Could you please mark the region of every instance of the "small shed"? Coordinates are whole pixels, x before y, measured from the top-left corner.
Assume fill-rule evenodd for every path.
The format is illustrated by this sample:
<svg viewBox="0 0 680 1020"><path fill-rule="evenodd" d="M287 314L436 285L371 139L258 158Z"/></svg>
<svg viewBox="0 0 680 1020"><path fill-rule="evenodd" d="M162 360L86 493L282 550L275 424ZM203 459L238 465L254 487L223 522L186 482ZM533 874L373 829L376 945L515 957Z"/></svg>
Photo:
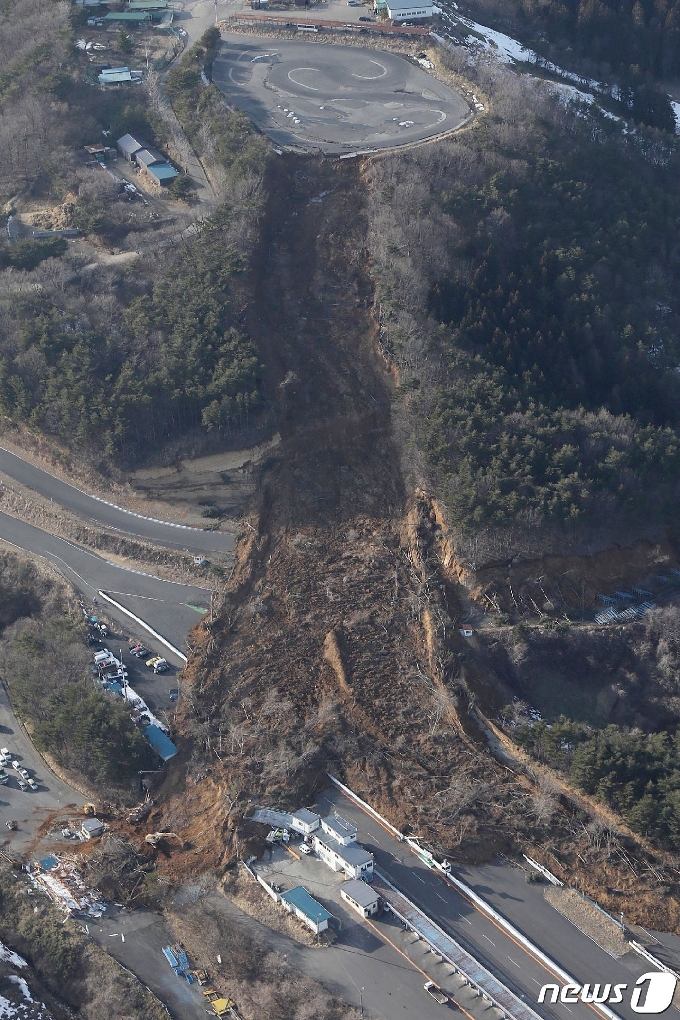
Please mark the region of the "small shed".
<svg viewBox="0 0 680 1020"><path fill-rule="evenodd" d="M119 153L131 163L135 153L141 150L146 146L130 134L126 134L116 141L116 147Z"/></svg>
<svg viewBox="0 0 680 1020"><path fill-rule="evenodd" d="M342 885L340 889L341 898L344 900L363 917L368 917L378 912L379 907L379 896L369 885L362 881L358 880L350 880Z"/></svg>
<svg viewBox="0 0 680 1020"><path fill-rule="evenodd" d="M303 808L293 813L290 825L290 827L304 835L309 835L318 829L320 824L320 816L305 808Z"/></svg>
<svg viewBox="0 0 680 1020"><path fill-rule="evenodd" d="M105 829L104 823L95 817L83 820L81 828L81 835L87 840L101 836L104 833Z"/></svg>
<svg viewBox="0 0 680 1020"><path fill-rule="evenodd" d="M293 913L318 935L328 928L328 922L333 915L312 897L304 887L299 886L281 895L281 901L289 912Z"/></svg>

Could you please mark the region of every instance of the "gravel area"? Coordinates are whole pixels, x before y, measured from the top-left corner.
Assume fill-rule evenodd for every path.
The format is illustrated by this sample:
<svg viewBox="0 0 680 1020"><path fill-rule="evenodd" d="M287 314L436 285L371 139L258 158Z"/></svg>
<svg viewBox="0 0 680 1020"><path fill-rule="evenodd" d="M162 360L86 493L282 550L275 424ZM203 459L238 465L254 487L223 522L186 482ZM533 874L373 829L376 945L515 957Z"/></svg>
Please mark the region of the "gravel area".
<svg viewBox="0 0 680 1020"><path fill-rule="evenodd" d="M545 899L598 945L612 956L621 957L629 950L628 944L622 932L616 924L580 895L576 890L548 885L544 892Z"/></svg>

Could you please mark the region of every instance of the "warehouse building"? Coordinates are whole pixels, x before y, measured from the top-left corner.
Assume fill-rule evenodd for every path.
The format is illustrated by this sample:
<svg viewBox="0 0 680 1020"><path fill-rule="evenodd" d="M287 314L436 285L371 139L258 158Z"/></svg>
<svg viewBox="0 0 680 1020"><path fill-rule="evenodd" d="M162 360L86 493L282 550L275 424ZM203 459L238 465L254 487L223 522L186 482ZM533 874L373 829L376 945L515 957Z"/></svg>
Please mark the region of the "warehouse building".
<svg viewBox="0 0 680 1020"><path fill-rule="evenodd" d="M407 4L404 0L388 0L387 7L388 18L393 22L398 22L429 19L433 16L433 7L431 3L411 3Z"/></svg>
<svg viewBox="0 0 680 1020"><path fill-rule="evenodd" d="M304 887L299 886L281 895L281 901L289 912L294 914L301 920L314 932L318 934L328 929L328 922L333 915L310 895Z"/></svg>

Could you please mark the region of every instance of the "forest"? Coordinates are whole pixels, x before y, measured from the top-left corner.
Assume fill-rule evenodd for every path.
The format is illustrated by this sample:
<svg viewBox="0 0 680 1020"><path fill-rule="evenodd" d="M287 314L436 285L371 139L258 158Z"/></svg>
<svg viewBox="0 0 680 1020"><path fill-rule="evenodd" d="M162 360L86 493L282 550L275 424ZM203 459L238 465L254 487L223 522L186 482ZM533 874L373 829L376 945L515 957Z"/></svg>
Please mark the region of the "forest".
<svg viewBox="0 0 680 1020"><path fill-rule="evenodd" d="M65 590L29 563L9 553L2 553L0 561L0 673L9 693L13 709L30 728L36 747L52 754L60 765L82 776L102 791L128 791L140 769L154 767L155 756L123 706L114 703L93 685L88 666L90 661L80 616L68 602Z"/></svg>
<svg viewBox="0 0 680 1020"><path fill-rule="evenodd" d="M653 78L672 78L680 74L680 4L675 0L636 0L623 3L616 0L527 0L475 0L471 6L476 17L489 20L517 32L539 52L573 66L577 65L593 76L610 79L613 74L623 82L643 84Z"/></svg>
<svg viewBox="0 0 680 1020"><path fill-rule="evenodd" d="M671 734L665 731L653 734L611 725L601 730L592 730L561 716L553 723L538 722L525 726L513 736L517 741L539 759L562 770L576 788L607 804L620 814L634 831L648 837L659 847L675 850L680 849L680 733Z"/></svg>
<svg viewBox="0 0 680 1020"><path fill-rule="evenodd" d="M594 112L585 117L535 86L506 77L494 98L494 113L471 131L437 147L374 163L372 233L376 264L376 308L384 351L400 368L404 443L411 448L411 470L429 479L458 532L468 535L489 528L598 525L635 529L674 518L680 449L679 311L680 258L675 225L680 213L677 140L665 133L642 128L631 137Z"/></svg>

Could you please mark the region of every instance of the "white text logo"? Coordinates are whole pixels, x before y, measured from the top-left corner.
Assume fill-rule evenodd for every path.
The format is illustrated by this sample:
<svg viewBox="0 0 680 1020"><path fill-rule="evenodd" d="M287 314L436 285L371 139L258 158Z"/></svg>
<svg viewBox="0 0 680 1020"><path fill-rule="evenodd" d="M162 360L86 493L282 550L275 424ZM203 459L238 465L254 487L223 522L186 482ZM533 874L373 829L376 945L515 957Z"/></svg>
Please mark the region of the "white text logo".
<svg viewBox="0 0 680 1020"><path fill-rule="evenodd" d="M581 985L567 983L561 987L556 984L546 984L540 989L538 1003L548 1001L553 1004L559 1001L565 1004L574 1004L579 1002L599 1004L614 1004L623 1002L623 994L629 986L624 983L589 984ZM669 1008L672 1002L677 982L675 975L663 972L649 972L644 974L636 981L631 993L630 1006L634 1012L642 1014L660 1014Z"/></svg>

